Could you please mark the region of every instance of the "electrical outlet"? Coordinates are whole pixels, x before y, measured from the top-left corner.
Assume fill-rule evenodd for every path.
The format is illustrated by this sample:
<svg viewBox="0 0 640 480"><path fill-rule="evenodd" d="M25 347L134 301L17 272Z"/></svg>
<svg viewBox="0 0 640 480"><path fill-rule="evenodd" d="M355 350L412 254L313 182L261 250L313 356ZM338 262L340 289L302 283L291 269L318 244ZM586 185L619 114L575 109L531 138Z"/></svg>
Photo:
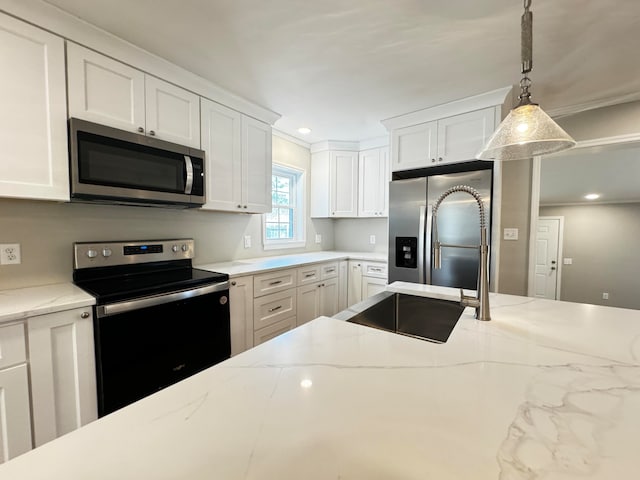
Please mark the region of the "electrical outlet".
<svg viewBox="0 0 640 480"><path fill-rule="evenodd" d="M315 237L315 243L319 244L320 243L322 242L322 235L320 234L316 234Z"/></svg>
<svg viewBox="0 0 640 480"><path fill-rule="evenodd" d="M369 238L369 242L371 245L375 245L376 243L376 236L374 235L370 235Z"/></svg>
<svg viewBox="0 0 640 480"><path fill-rule="evenodd" d="M608 300L609 298L609 293L605 292L603 292L602 295L602 299L604 300Z"/></svg>
<svg viewBox="0 0 640 480"><path fill-rule="evenodd" d="M564 258L563 260L563 264L566 265L572 265L572 258Z"/></svg>
<svg viewBox="0 0 640 480"><path fill-rule="evenodd" d="M0 264L21 264L21 259L20 244L2 244L0 247Z"/></svg>
<svg viewBox="0 0 640 480"><path fill-rule="evenodd" d="M244 248L251 248L251 236L249 235L245 235L244 238Z"/></svg>

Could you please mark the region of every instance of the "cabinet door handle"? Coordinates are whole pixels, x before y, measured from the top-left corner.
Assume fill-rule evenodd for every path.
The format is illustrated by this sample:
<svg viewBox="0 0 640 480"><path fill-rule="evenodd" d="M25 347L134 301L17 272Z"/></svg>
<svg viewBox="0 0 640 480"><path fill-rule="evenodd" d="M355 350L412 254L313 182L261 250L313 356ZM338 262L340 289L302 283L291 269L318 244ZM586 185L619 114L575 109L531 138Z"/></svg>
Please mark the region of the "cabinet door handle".
<svg viewBox="0 0 640 480"><path fill-rule="evenodd" d="M438 159L439 162L443 161L443 159L444 158L440 157Z"/></svg>
<svg viewBox="0 0 640 480"><path fill-rule="evenodd" d="M151 130L150 129L149 133L151 136L155 136L155 131Z"/></svg>
<svg viewBox="0 0 640 480"><path fill-rule="evenodd" d="M144 128L142 127L138 127L137 131L140 133L144 133Z"/></svg>
<svg viewBox="0 0 640 480"><path fill-rule="evenodd" d="M236 285L236 281L231 281L231 285L234 286Z"/></svg>
<svg viewBox="0 0 640 480"><path fill-rule="evenodd" d="M278 281L270 282L269 285L277 285L282 283L282 280L276 280Z"/></svg>
<svg viewBox="0 0 640 480"><path fill-rule="evenodd" d="M82 312L80 316L83 319L89 318L90 314L89 312Z"/></svg>
<svg viewBox="0 0 640 480"><path fill-rule="evenodd" d="M282 305L278 305L278 306L271 308L268 310L270 313L278 310L282 308Z"/></svg>

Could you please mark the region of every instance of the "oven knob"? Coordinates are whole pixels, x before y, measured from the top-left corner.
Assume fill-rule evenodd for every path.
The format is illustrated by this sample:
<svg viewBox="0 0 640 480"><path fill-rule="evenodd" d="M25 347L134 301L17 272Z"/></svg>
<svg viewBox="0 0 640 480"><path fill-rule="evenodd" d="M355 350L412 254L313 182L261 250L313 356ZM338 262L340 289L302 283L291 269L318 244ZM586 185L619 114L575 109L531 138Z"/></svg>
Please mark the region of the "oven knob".
<svg viewBox="0 0 640 480"><path fill-rule="evenodd" d="M187 252L189 248L188 245L184 244L183 243L182 247L181 247L183 252Z"/></svg>
<svg viewBox="0 0 640 480"><path fill-rule="evenodd" d="M97 250L89 249L86 254L89 258L95 258L98 254Z"/></svg>
<svg viewBox="0 0 640 480"><path fill-rule="evenodd" d="M171 249L172 249L173 252L178 252L179 248L178 245L173 245Z"/></svg>
<svg viewBox="0 0 640 480"><path fill-rule="evenodd" d="M110 257L112 254L112 250L108 248L104 248L102 251L103 258L104 257Z"/></svg>

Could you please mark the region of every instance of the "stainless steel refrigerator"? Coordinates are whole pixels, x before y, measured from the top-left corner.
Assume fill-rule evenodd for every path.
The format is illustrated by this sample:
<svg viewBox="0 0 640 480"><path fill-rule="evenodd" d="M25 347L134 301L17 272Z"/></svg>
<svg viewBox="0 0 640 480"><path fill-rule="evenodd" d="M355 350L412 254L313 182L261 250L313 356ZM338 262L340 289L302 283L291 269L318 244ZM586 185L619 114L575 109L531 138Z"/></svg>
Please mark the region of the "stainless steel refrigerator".
<svg viewBox="0 0 640 480"><path fill-rule="evenodd" d="M452 166L449 174L443 166L437 170L423 169L418 177L397 179L390 182L389 197L389 282L400 281L455 287L475 290L477 286L480 236L480 215L477 201L468 193L456 192L446 197L438 208L437 217L438 240L442 243L456 246L442 248L441 255L442 261L440 270L432 268L433 260L432 245L433 241L432 216L433 206L441 195L453 186L464 185L472 187L479 192L484 205L488 240L490 240L492 184L492 163L474 164L467 166ZM462 168L475 168L467 171L458 171Z"/></svg>

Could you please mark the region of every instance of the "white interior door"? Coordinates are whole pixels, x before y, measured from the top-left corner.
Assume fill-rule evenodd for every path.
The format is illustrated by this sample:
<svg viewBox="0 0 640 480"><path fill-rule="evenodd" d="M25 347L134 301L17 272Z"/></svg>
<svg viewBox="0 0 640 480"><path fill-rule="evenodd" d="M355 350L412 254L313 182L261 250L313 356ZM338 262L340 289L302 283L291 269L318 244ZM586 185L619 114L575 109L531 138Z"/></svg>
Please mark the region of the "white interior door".
<svg viewBox="0 0 640 480"><path fill-rule="evenodd" d="M558 299L559 288L559 274L560 240L562 219L559 217L539 217L537 226L536 237L536 250L534 285L534 296L537 298Z"/></svg>

